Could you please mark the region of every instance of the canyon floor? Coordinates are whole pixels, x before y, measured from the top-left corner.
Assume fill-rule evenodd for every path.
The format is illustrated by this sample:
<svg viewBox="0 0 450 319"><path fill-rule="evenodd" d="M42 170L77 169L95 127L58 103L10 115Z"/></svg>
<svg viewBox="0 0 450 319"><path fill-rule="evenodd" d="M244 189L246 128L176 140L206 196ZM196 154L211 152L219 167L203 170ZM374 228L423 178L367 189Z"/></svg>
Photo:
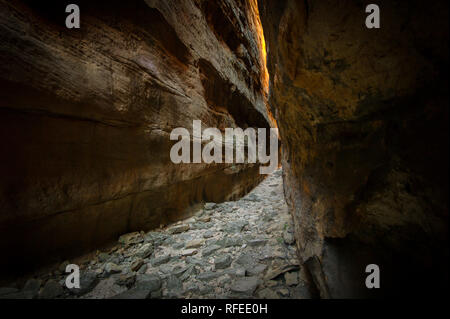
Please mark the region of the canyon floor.
<svg viewBox="0 0 450 319"><path fill-rule="evenodd" d="M91 299L108 298L246 298L293 298L298 299L311 297L305 276L299 267L296 251L291 218L283 194L282 172L280 168L269 176L246 196L235 202L215 203L208 203L196 215L157 231L129 233L121 236L116 244L103 251L97 251L73 261L67 261L47 272L22 281L22 285L15 283L12 288L0 288L0 297L35 298L87 298ZM80 266L80 288L68 289L65 285L67 264L73 262Z"/></svg>

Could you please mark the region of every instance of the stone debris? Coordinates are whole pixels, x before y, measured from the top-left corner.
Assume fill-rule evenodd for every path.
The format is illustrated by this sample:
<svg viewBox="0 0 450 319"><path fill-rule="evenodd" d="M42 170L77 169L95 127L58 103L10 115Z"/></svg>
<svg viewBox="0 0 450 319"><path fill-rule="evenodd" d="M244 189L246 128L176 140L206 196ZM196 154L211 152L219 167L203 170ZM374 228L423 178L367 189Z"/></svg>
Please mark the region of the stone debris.
<svg viewBox="0 0 450 319"><path fill-rule="evenodd" d="M258 285L258 278L256 277L245 277L238 280L232 284L231 289L232 292L241 293L245 295L252 295Z"/></svg>
<svg viewBox="0 0 450 319"><path fill-rule="evenodd" d="M41 291L39 297L42 299L54 299L62 295L63 293L63 287L56 281L52 279L49 279Z"/></svg>
<svg viewBox="0 0 450 319"><path fill-rule="evenodd" d="M215 203L206 203L204 209L194 216L184 221L157 231L129 233L121 236L115 246L107 250L100 252L80 266L80 289L67 289L64 284L65 272L57 271L59 275L55 277L55 272L45 278L31 277L21 289L11 288L0 288L0 298L75 298L87 298L96 299L105 298L128 299L163 298L261 298L268 299L309 297L307 284L300 272L294 242L289 236L292 232L292 223L283 195L283 186L280 170L268 177L249 194L242 199L235 202ZM64 268L68 261L57 267ZM269 195L271 191L276 192L276 196Z"/></svg>
<svg viewBox="0 0 450 319"><path fill-rule="evenodd" d="M167 231L171 234L177 234L182 233L189 230L190 228L190 226L186 224L184 225L178 225L171 228Z"/></svg>
<svg viewBox="0 0 450 319"><path fill-rule="evenodd" d="M219 257L214 260L215 269L223 269L227 268L231 265L232 261L232 257L229 255L225 255Z"/></svg>
<svg viewBox="0 0 450 319"><path fill-rule="evenodd" d="M195 239L190 241L186 244L185 248L198 248L202 246L205 242L205 240L203 239Z"/></svg>
<svg viewBox="0 0 450 319"><path fill-rule="evenodd" d="M132 263L130 267L131 271L136 271L140 269L141 267L142 265L143 267L144 261L142 259L138 259L136 260Z"/></svg>

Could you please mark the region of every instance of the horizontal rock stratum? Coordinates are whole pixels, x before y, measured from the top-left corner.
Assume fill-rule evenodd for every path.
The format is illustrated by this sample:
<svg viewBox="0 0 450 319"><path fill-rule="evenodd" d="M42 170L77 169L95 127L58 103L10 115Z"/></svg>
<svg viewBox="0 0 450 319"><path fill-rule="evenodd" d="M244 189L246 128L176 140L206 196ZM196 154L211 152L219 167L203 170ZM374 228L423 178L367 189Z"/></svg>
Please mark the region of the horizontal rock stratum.
<svg viewBox="0 0 450 319"><path fill-rule="evenodd" d="M219 202L243 195L261 180L258 164L197 164L175 165L170 160L170 131L177 127L191 128L193 120L200 120L207 127L241 127L270 128L265 101L267 93L265 81L266 74L256 2L224 1L78 1L81 11L81 29L65 28L65 5L59 1L0 1L0 87L0 128L3 139L0 148L2 156L0 190L0 248L2 252L1 267L13 264L27 268L50 256L61 258L82 252L117 238L120 234L137 230L147 230L167 224L191 213L194 208L206 201Z"/></svg>

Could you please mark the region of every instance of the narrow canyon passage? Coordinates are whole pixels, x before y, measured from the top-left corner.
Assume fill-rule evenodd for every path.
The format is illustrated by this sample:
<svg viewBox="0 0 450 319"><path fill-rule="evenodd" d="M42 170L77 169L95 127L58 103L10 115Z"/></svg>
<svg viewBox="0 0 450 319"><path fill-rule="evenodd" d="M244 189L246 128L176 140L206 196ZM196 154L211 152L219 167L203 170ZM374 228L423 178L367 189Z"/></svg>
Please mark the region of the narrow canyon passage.
<svg viewBox="0 0 450 319"><path fill-rule="evenodd" d="M333 0L145 0L75 1L81 14L69 13L63 1L0 0L0 155L0 298L351 298L439 296L449 283L448 180L449 146L448 113L448 1ZM72 291L65 281L67 265L81 265L81 288ZM383 286L366 281L368 265L377 270ZM378 7L378 27L368 22L368 7ZM271 164L281 168L267 178L260 169ZM250 153L250 137L258 141L258 152ZM73 27L71 20L80 20L79 27Z"/></svg>
<svg viewBox="0 0 450 319"><path fill-rule="evenodd" d="M301 272L294 244L293 224L283 194L282 170L278 169L248 194L239 200L221 203L208 203L192 217L156 231L131 233L120 236L117 243L107 249L83 256L70 262L78 264L83 275L81 282L82 289L68 289L64 287L66 276L65 269L68 261L52 268L48 268L30 278L22 278L22 282L14 284L25 287L20 291L9 290L10 296L29 298L85 298L91 299L116 298L126 299L161 298L287 298L302 299L311 297L305 272Z"/></svg>

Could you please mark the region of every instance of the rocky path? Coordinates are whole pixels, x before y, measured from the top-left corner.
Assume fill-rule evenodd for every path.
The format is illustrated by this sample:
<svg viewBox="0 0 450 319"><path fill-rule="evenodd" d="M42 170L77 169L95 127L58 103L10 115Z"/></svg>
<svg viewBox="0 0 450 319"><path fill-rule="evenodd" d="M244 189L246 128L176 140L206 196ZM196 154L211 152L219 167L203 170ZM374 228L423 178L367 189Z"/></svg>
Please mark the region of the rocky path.
<svg viewBox="0 0 450 319"><path fill-rule="evenodd" d="M202 211L189 219L179 222L159 231L126 234L120 237L117 244L107 251L98 252L81 264L81 288L70 290L64 287L65 277L64 270L68 261L46 276L28 280L22 289L7 293L22 297L57 298L304 298L310 297L303 274L299 270L294 241L291 219L284 199L281 170L278 170L266 179L249 194L236 202L227 202L219 204L207 203Z"/></svg>

